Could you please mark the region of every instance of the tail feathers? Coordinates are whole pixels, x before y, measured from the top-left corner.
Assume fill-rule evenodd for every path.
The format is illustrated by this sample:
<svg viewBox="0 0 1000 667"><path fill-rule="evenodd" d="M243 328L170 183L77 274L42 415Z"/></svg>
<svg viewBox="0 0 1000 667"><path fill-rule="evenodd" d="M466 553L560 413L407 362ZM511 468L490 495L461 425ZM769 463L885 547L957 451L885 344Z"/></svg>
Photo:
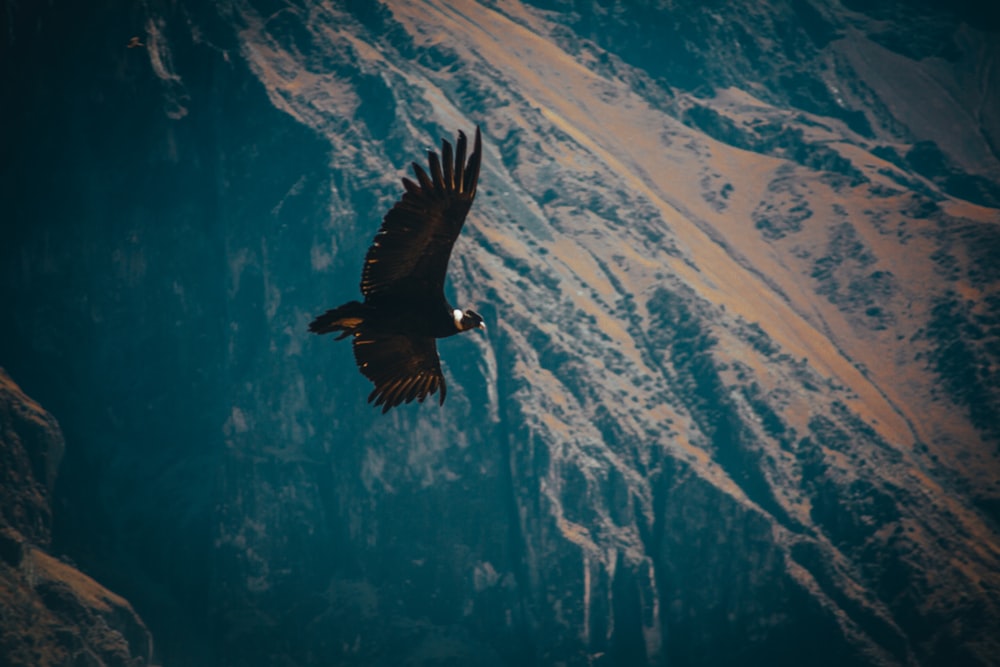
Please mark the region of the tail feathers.
<svg viewBox="0 0 1000 667"><path fill-rule="evenodd" d="M363 303L352 301L337 308L327 311L313 320L309 326L309 331L318 334L341 332L336 340L342 339L350 335L363 324L365 316Z"/></svg>

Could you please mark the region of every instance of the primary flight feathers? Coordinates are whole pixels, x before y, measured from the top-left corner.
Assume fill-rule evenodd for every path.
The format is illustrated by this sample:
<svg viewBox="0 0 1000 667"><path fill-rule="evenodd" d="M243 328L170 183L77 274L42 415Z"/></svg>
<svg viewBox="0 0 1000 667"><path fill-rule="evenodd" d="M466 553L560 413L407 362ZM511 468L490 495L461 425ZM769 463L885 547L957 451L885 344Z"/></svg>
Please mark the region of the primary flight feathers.
<svg viewBox="0 0 1000 667"><path fill-rule="evenodd" d="M460 233L476 192L481 158L481 136L477 128L474 149L466 164L466 139L464 133L459 133L456 150L453 156L451 143L442 141L443 166L437 154L429 150L430 176L415 161L412 166L417 182L403 177L404 194L387 214L367 254L362 276L361 291L367 297L393 291L442 290L452 248Z"/></svg>
<svg viewBox="0 0 1000 667"><path fill-rule="evenodd" d="M308 329L317 334L339 332L338 340L352 335L354 355L359 369L375 386L367 400L381 406L383 412L404 402L421 401L438 391L441 404L445 400L446 386L434 340L476 328L486 328L481 317L475 311L454 309L444 297L444 283L452 248L460 233L475 196L481 161L481 135L477 126L473 149L467 158L467 138L460 130L454 151L449 141L443 139L441 155L428 151L429 173L414 161L412 166L416 181L403 177L404 194L386 215L365 258L361 281L362 302L351 301L316 318Z"/></svg>

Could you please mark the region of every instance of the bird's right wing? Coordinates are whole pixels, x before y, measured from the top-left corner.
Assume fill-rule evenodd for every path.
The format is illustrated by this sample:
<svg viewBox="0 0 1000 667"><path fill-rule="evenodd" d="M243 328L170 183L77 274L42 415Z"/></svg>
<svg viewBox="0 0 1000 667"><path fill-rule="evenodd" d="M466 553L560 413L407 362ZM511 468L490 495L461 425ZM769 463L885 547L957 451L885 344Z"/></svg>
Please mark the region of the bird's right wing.
<svg viewBox="0 0 1000 667"><path fill-rule="evenodd" d="M440 390L440 404L444 403L446 392L445 382L436 348L434 338L413 338L405 336L373 336L358 332L353 339L353 349L356 362L360 370L375 386L367 400L381 406L383 413L404 402L409 403L415 399L422 403L427 396Z"/></svg>
<svg viewBox="0 0 1000 667"><path fill-rule="evenodd" d="M417 182L404 178L405 193L386 215L366 256L361 283L361 291L368 300L386 294L401 295L413 293L430 294L442 292L451 252L475 197L480 169L482 148L480 131L477 126L473 152L466 159L467 137L460 131L454 152L449 141L443 141L441 156L433 152L428 153L429 174L414 161L412 165Z"/></svg>

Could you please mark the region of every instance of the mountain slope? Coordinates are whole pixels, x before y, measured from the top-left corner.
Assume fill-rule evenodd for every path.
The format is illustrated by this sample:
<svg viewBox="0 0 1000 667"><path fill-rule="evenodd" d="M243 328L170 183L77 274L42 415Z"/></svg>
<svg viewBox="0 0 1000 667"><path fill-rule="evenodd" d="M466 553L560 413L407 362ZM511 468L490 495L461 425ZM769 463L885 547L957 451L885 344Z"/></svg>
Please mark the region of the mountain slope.
<svg viewBox="0 0 1000 667"><path fill-rule="evenodd" d="M4 621L0 633L0 655L5 665L54 665L77 664L141 667L151 664L152 648L150 633L129 603L73 566L50 556L52 513L51 495L65 444L55 420L36 403L0 368L0 529L0 614Z"/></svg>
<svg viewBox="0 0 1000 667"><path fill-rule="evenodd" d="M78 149L61 174L83 194L80 222L68 226L57 203L38 205L9 188L21 224L6 252L7 343L87 454L66 454L70 470L90 466L111 484L98 519L64 529L62 545L73 551L95 530L132 543L116 560L182 592L169 597L126 573L143 617L168 636L164 663L287 664L995 664L999 618L997 329L998 119L993 18L915 2L904 14L882 6L734 3L726 12L696 3L491 3L400 0L374 5L239 2L211 11L181 3L151 7L141 20L144 47L106 56L117 69L106 84L80 83L101 136L119 149ZM441 344L450 390L444 409L415 406L375 416L347 348L303 334L311 316L354 295L361 258L409 160L476 123L484 128L485 154L480 194L451 264L453 301L484 313L490 331ZM136 168L129 151L145 166L117 211L95 204L84 169L121 179ZM108 399L75 405L55 388L56 367L80 387L102 387ZM63 497L79 502L94 476L69 473ZM84 336L45 316L59 305L76 314ZM74 360L50 356L75 336L86 344ZM166 544L179 545L179 567L160 554ZM172 609L198 612L189 629ZM156 526L128 540L135 522ZM27 146L11 142L35 172ZM116 105L128 110L113 132ZM33 48L12 39L12 54Z"/></svg>

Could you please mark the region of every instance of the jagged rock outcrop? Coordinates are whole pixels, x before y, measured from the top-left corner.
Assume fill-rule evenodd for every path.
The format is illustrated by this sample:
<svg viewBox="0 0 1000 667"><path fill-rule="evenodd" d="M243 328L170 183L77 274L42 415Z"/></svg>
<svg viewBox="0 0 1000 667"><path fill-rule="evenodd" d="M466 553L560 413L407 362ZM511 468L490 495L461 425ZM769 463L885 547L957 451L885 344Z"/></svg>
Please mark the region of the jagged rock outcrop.
<svg viewBox="0 0 1000 667"><path fill-rule="evenodd" d="M51 496L64 446L63 436L55 420L17 386L0 367L0 555L0 660L4 665L32 667L74 665L137 667L151 664L152 646L150 634L129 603L75 568L46 553L51 541Z"/></svg>
<svg viewBox="0 0 1000 667"><path fill-rule="evenodd" d="M0 349L50 393L81 451L67 453L56 532L96 572L113 570L141 611L155 610L167 664L508 665L877 665L996 664L1000 626L998 274L997 45L986 14L915 2L904 12L852 3L730 3L725 13L706 3L472 2L399 0L387 3L236 2L211 8L184 2L155 4L127 18L109 8L67 31L45 21L65 10L57 3L7 34L11 64L27 55L81 107L69 114L20 70L3 70L32 103L9 124L26 129L0 184L18 223L1 255L8 310L0 315ZM410 158L478 122L486 149L480 193L451 265L455 300L484 314L490 333L441 344L449 385L448 404L373 413L347 347L306 336L305 325L319 309L354 295L362 256ZM72 76L22 28L70 45L118 30L123 37L84 66L105 78ZM81 549L90 534L107 534L116 548ZM53 173L36 156L65 156ZM137 32L145 46L125 48Z"/></svg>

